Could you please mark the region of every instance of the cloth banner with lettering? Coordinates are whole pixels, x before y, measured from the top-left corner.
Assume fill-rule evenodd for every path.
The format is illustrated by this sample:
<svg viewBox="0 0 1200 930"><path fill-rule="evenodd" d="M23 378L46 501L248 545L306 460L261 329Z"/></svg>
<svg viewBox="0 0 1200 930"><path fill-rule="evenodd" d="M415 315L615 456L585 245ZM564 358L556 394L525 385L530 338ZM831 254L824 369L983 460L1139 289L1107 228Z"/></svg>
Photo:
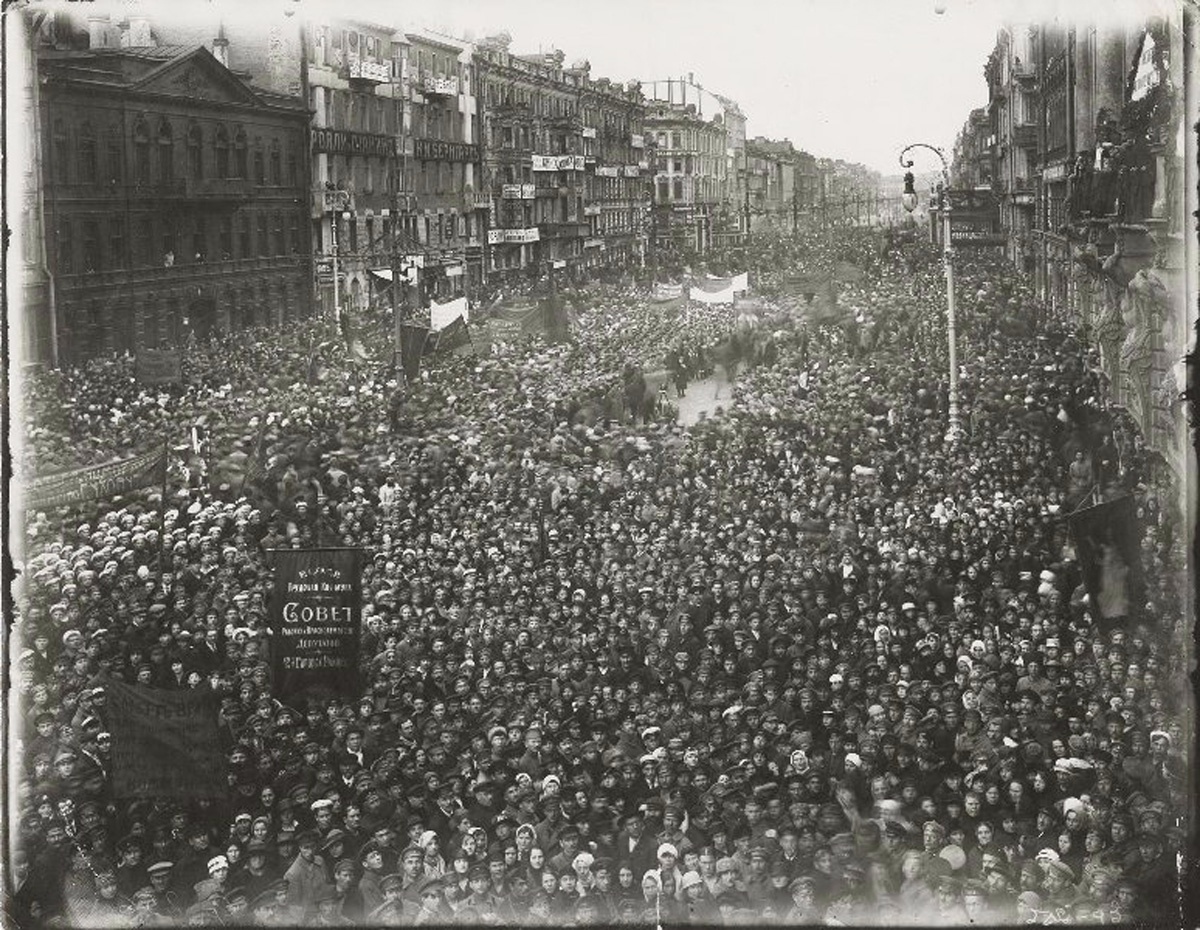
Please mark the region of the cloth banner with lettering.
<svg viewBox="0 0 1200 930"><path fill-rule="evenodd" d="M351 548L323 548L298 550L273 550L275 583L271 607L273 693L282 699L303 695L321 698L334 696L357 697L359 680L358 664L362 610L362 550Z"/></svg>
<svg viewBox="0 0 1200 930"><path fill-rule="evenodd" d="M218 725L219 697L208 688L171 690L133 686L106 676L103 681L106 717L111 735L112 785L117 798L161 796L183 798L225 798L229 790Z"/></svg>
<svg viewBox="0 0 1200 930"><path fill-rule="evenodd" d="M1068 519L1093 617L1102 622L1139 617L1145 601L1145 587L1141 562L1141 530L1136 516L1134 498L1127 496L1074 512Z"/></svg>
<svg viewBox="0 0 1200 930"><path fill-rule="evenodd" d="M460 317L469 322L470 318L467 298L463 296L443 304L431 304L430 310L431 316L431 327L434 332L439 332L454 322L456 318Z"/></svg>
<svg viewBox="0 0 1200 930"><path fill-rule="evenodd" d="M731 281L726 280L720 289L711 291L701 286L692 286L689 290L689 298L694 301L706 304L734 304L735 296Z"/></svg>
<svg viewBox="0 0 1200 930"><path fill-rule="evenodd" d="M101 465L41 477L29 482L24 491L24 507L29 510L66 506L97 499L107 499L141 488L164 483L167 463L166 448L161 446L156 449L131 458Z"/></svg>
<svg viewBox="0 0 1200 930"><path fill-rule="evenodd" d="M656 302L667 302L681 298L684 293L684 288L682 284L657 284L652 293L652 300Z"/></svg>

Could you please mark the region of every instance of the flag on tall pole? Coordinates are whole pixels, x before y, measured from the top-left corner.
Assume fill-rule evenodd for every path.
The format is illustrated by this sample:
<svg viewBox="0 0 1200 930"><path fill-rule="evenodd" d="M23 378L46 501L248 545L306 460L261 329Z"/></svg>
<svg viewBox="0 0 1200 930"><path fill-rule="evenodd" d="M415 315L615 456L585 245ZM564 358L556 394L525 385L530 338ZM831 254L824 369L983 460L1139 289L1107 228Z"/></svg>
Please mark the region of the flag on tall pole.
<svg viewBox="0 0 1200 930"><path fill-rule="evenodd" d="M406 381L410 383L414 382L419 376L421 361L430 332L428 327L411 324L401 324L400 328L401 348L401 363Z"/></svg>

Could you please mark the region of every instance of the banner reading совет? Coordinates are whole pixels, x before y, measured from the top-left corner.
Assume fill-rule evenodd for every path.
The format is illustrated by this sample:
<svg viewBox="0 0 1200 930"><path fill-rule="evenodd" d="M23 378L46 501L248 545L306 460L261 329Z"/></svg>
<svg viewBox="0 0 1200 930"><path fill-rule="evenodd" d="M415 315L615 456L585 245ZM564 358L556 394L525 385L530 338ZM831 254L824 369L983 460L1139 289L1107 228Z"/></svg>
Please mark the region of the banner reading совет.
<svg viewBox="0 0 1200 930"><path fill-rule="evenodd" d="M273 681L276 696L283 698L304 694L316 696L342 695L356 697L358 693L358 659L362 609L362 550L346 548L274 550L275 585L271 608Z"/></svg>

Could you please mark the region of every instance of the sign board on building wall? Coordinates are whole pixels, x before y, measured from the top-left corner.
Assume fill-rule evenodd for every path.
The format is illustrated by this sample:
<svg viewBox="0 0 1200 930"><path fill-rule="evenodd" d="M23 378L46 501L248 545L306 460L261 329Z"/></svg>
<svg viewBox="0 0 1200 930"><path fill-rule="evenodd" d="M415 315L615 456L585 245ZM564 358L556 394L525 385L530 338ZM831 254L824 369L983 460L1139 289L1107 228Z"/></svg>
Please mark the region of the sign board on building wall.
<svg viewBox="0 0 1200 930"><path fill-rule="evenodd" d="M413 154L416 159L427 160L473 162L478 160L478 146L468 143L426 139L415 139Z"/></svg>

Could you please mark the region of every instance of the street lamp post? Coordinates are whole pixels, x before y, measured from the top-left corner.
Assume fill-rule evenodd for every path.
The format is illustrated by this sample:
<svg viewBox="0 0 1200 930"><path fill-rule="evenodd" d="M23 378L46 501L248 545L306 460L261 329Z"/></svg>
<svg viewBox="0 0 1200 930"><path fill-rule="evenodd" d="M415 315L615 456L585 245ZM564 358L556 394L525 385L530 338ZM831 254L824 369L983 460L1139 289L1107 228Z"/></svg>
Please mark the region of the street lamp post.
<svg viewBox="0 0 1200 930"><path fill-rule="evenodd" d="M900 154L900 165L906 169L913 168L913 161L906 158L907 153L914 148L924 148L936 154L941 163L943 183L941 189L940 201L943 229L942 241L948 305L947 318L949 365L949 425L946 437L950 442L957 442L962 434L959 404L955 290L954 283L953 254L951 243L951 206L949 169L943 152L937 147L924 143L914 143L905 147ZM917 205L913 174L908 170L905 175L905 188L901 199L904 207L910 214Z"/></svg>

